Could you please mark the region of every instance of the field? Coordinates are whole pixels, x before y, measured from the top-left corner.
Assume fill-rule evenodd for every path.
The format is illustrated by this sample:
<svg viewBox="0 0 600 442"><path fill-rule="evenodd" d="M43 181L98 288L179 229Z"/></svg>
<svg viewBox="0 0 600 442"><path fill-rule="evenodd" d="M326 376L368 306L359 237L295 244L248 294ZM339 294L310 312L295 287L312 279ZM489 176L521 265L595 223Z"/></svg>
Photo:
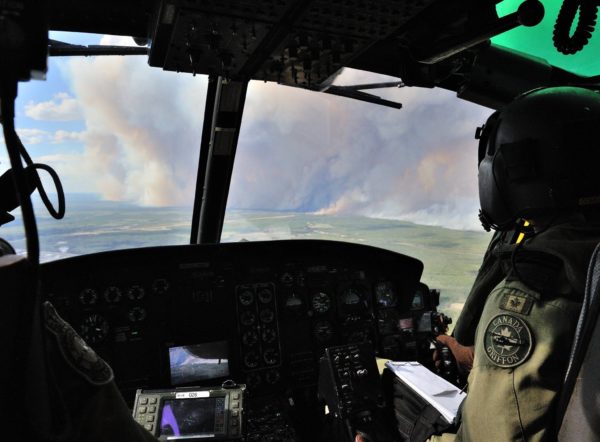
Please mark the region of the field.
<svg viewBox="0 0 600 442"><path fill-rule="evenodd" d="M222 237L223 241L283 239L328 239L367 244L388 249L420 259L425 265L422 281L431 287L441 289L442 310L456 319L475 276L489 238L489 233L454 230L439 227L425 226L403 221L351 216L327 216L302 213L245 211L233 210L228 212ZM69 256L107 250L158 245L189 243L190 235L191 208L144 208L129 204L103 201L92 201L87 197L70 197L66 219L57 221L44 214L43 210L37 209L43 261ZM0 228L0 237L6 239L21 252L25 247L21 225L18 220Z"/></svg>

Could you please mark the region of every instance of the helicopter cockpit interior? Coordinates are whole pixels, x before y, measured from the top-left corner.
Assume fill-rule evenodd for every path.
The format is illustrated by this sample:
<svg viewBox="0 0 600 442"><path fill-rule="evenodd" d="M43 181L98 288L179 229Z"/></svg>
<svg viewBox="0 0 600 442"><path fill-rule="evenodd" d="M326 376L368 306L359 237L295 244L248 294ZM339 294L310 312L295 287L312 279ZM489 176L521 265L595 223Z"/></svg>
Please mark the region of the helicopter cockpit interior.
<svg viewBox="0 0 600 442"><path fill-rule="evenodd" d="M320 96L325 94L387 108L402 109L400 101L374 93L385 88L446 89L459 99L494 111L525 91L544 86L567 85L600 88L600 66L594 58L600 39L594 29L598 4L574 0L253 0L84 0L14 1L0 2L0 73L4 133L14 174L0 177L1 192L17 194L0 208L0 226L14 219L8 212L22 206L21 228L25 228L26 269L10 270L20 262L13 253L0 254L5 274L17 281L6 289L24 297L39 284L41 295L113 369L116 384L137 423L162 440L206 438L258 441L316 440L327 424L325 405L345 418L370 404L380 404L384 397L372 386L375 357L396 361L416 361L433 370L431 339L446 331L451 319L438 310L442 293L423 278L424 262L409 255L359 243L312 239L222 242L227 207L250 82L263 82ZM35 216L28 195L35 190L36 167L10 124L19 85L46 72L47 57L141 56L154 69L206 79L204 114L196 123L201 126L191 220L185 227L189 244L127 248L72 256L41 263ZM8 353L17 354L28 341L32 299L12 311L21 331L0 330L9 338ZM133 37L132 46L83 44L55 39L57 31L62 39L71 32ZM386 81L341 85L336 81L345 68L380 75ZM174 423L182 412L210 416L191 425L186 437L184 420ZM55 219L65 212L65 199L56 175L59 205ZM330 383L341 386L329 392L321 379L331 369ZM176 408L179 398L194 402L199 408ZM349 369L356 377L355 384L344 379ZM353 440L345 428L338 440ZM326 396L337 397L337 410Z"/></svg>

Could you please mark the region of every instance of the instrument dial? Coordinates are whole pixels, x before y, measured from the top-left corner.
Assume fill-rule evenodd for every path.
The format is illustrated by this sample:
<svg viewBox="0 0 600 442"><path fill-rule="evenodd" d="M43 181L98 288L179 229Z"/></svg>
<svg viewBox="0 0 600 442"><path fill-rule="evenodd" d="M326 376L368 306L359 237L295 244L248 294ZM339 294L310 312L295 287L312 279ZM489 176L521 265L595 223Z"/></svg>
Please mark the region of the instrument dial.
<svg viewBox="0 0 600 442"><path fill-rule="evenodd" d="M254 295L253 291L249 290L243 290L239 295L238 297L240 304L247 307L248 306L252 305L254 301Z"/></svg>
<svg viewBox="0 0 600 442"><path fill-rule="evenodd" d="M88 288L81 291L79 298L82 305L92 305L96 304L98 298L98 294L97 293L94 289Z"/></svg>
<svg viewBox="0 0 600 442"><path fill-rule="evenodd" d="M268 343L272 343L276 340L277 336L277 334L275 330L271 328L264 327L261 333L261 335L263 342Z"/></svg>
<svg viewBox="0 0 600 442"><path fill-rule="evenodd" d="M249 331L245 333L244 333L242 337L242 341L244 345L250 346L255 345L258 341L258 336L256 332L254 331Z"/></svg>
<svg viewBox="0 0 600 442"><path fill-rule="evenodd" d="M376 284L375 288L375 292L376 300L377 304L382 307L392 307L396 306L398 300L396 292L391 282L384 281Z"/></svg>
<svg viewBox="0 0 600 442"><path fill-rule="evenodd" d="M286 298L285 303L285 307L290 310L295 310L301 308L303 305L303 301L301 297L297 294L295 292L291 292Z"/></svg>
<svg viewBox="0 0 600 442"><path fill-rule="evenodd" d="M354 287L346 288L342 293L341 299L343 304L347 306L356 306L360 304L362 300L362 293L358 289Z"/></svg>
<svg viewBox="0 0 600 442"><path fill-rule="evenodd" d="M263 354L263 358L264 362L268 365L274 365L278 363L279 359L279 354L277 350L273 348L269 348L265 350Z"/></svg>
<svg viewBox="0 0 600 442"><path fill-rule="evenodd" d="M258 298L261 303L266 304L272 301L273 297L273 293L271 289L267 288L263 288L258 291Z"/></svg>
<svg viewBox="0 0 600 442"><path fill-rule="evenodd" d="M114 286L109 286L104 292L104 298L108 304L109 303L114 304L119 302L122 296L122 292L121 291L118 287Z"/></svg>
<svg viewBox="0 0 600 442"><path fill-rule="evenodd" d="M152 290L154 294L159 295L165 294L168 290L169 288L169 284L167 280L163 278L159 278L154 281L152 285Z"/></svg>
<svg viewBox="0 0 600 442"><path fill-rule="evenodd" d="M144 320L146 318L147 314L146 310L142 307L138 306L134 306L128 313L128 317L131 322L140 322Z"/></svg>
<svg viewBox="0 0 600 442"><path fill-rule="evenodd" d="M145 291L143 287L139 285L134 285L129 288L129 289L127 293L128 298L131 300L140 300L144 298L145 296Z"/></svg>
<svg viewBox="0 0 600 442"><path fill-rule="evenodd" d="M248 368L252 369L258 367L260 359L258 353L254 351L251 351L246 354L243 359L244 361L244 365Z"/></svg>
<svg viewBox="0 0 600 442"><path fill-rule="evenodd" d="M82 338L89 344L97 344L105 340L108 335L109 329L109 323L104 317L98 314L89 314L83 321L80 327Z"/></svg>
<svg viewBox="0 0 600 442"><path fill-rule="evenodd" d="M315 313L321 314L325 313L330 310L331 302L331 298L327 293L323 292L318 292L313 295L311 301L312 307Z"/></svg>
<svg viewBox="0 0 600 442"><path fill-rule="evenodd" d="M278 370L277 369L273 369L266 372L265 377L267 383L271 385L272 385L276 384L279 380L281 376Z"/></svg>
<svg viewBox="0 0 600 442"><path fill-rule="evenodd" d="M275 315L273 311L274 310L268 309L262 309L259 314L261 322L265 323L269 323L273 322Z"/></svg>
<svg viewBox="0 0 600 442"><path fill-rule="evenodd" d="M250 326L254 324L256 320L256 317L254 313L250 311L246 311L241 314L240 319L241 323L245 326Z"/></svg>

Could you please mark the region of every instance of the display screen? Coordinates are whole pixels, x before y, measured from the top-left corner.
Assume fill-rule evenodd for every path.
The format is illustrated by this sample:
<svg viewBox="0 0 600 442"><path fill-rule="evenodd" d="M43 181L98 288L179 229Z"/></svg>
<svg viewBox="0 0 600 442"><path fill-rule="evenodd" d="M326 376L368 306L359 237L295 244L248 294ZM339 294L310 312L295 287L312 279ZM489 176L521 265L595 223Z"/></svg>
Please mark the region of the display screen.
<svg viewBox="0 0 600 442"><path fill-rule="evenodd" d="M176 385L228 376L229 374L228 356L229 350L227 341L219 341L189 346L171 347L169 351L171 381L172 385Z"/></svg>
<svg viewBox="0 0 600 442"><path fill-rule="evenodd" d="M171 399L163 401L159 436L167 436L182 437L207 434L223 433L224 429L225 397L210 397L208 398L182 399Z"/></svg>

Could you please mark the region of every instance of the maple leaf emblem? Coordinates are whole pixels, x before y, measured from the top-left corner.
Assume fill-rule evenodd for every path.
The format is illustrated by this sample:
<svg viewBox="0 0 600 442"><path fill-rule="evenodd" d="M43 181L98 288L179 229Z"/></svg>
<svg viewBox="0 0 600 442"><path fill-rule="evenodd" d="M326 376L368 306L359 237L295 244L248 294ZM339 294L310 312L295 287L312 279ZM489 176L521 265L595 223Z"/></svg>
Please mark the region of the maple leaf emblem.
<svg viewBox="0 0 600 442"><path fill-rule="evenodd" d="M507 338L505 342L510 342L509 339L511 338L512 334L509 328L507 327L503 327L500 331L500 336ZM512 345L503 345L499 346L502 348L502 354L504 350L509 351L512 349Z"/></svg>
<svg viewBox="0 0 600 442"><path fill-rule="evenodd" d="M519 307L521 305L521 301L517 298L511 298L509 302L510 302L511 306L515 308Z"/></svg>

